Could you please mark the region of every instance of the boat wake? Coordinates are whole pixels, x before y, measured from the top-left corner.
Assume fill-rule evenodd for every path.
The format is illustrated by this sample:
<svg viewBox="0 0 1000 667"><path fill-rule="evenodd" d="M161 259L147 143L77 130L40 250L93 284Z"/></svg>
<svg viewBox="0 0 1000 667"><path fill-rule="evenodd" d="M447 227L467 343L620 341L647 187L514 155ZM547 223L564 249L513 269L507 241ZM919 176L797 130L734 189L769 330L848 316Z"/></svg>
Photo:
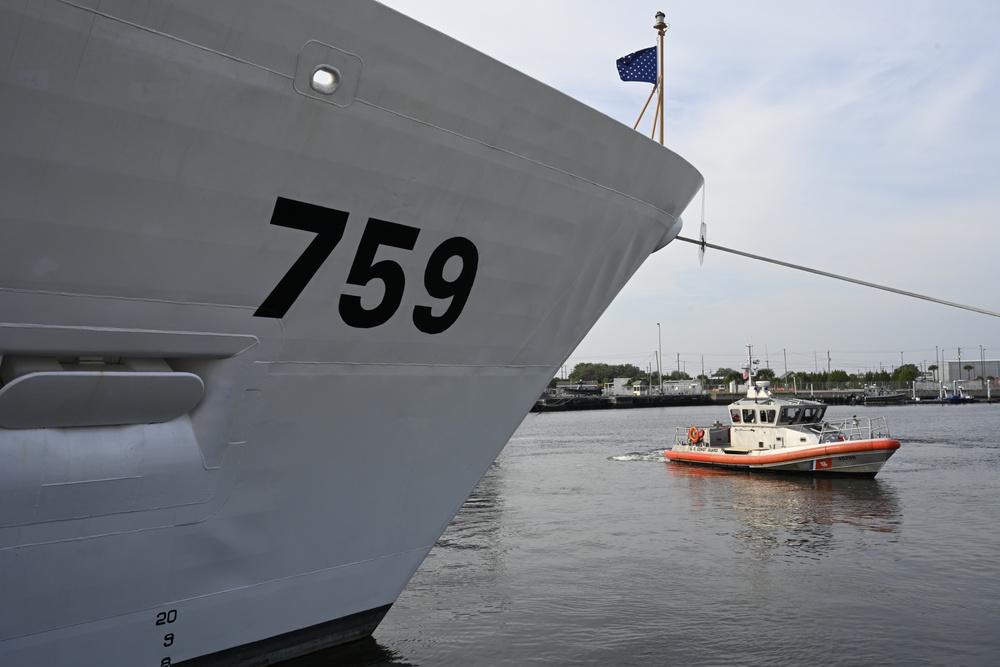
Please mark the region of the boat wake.
<svg viewBox="0 0 1000 667"><path fill-rule="evenodd" d="M647 452L636 452L620 455L608 457L608 460L617 461L637 461L660 462L665 462L665 458L662 449L657 449Z"/></svg>

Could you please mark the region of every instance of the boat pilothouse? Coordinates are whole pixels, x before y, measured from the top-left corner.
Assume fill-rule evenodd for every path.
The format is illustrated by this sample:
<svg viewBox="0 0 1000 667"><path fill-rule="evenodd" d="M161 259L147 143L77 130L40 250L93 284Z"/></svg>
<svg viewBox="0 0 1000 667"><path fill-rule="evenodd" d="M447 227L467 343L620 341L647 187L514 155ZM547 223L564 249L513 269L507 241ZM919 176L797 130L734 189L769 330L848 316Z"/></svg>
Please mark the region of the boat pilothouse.
<svg viewBox="0 0 1000 667"><path fill-rule="evenodd" d="M812 401L794 398L786 399L771 396L768 382L757 382L749 389L746 397L730 406L730 424L711 427L715 442L725 445L726 450L742 450L773 449L803 444L815 444L847 441L870 437L889 437L888 429L884 418L854 417L835 421L824 421L827 405Z"/></svg>
<svg viewBox="0 0 1000 667"><path fill-rule="evenodd" d="M706 428L695 426L677 428L673 447L665 452L666 460L748 470L874 476L900 445L898 441L892 440L884 417L855 416L838 420L824 420L827 405L816 401L772 396L769 382L753 380L753 360L749 358L747 370L748 386L746 395L729 406L730 424L718 421Z"/></svg>

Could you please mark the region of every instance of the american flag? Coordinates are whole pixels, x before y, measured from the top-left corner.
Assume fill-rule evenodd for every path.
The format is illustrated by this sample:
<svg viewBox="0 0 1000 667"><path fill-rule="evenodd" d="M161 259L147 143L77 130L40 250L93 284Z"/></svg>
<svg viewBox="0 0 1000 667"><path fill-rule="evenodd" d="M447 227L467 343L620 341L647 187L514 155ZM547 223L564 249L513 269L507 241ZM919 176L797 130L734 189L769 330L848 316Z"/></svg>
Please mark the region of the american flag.
<svg viewBox="0 0 1000 667"><path fill-rule="evenodd" d="M622 81L642 81L656 84L657 80L656 46L654 46L633 53L620 58L616 61L619 74Z"/></svg>

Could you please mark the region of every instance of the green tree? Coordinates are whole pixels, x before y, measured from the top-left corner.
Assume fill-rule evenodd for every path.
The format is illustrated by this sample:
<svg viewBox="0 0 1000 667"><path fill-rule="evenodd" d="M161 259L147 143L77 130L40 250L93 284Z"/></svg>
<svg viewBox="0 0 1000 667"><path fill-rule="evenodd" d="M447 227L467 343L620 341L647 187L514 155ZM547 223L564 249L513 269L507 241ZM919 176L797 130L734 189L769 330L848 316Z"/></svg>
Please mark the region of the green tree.
<svg viewBox="0 0 1000 667"><path fill-rule="evenodd" d="M896 382L907 382L907 383L915 381L921 375L919 368L913 364L904 364L893 371L891 379Z"/></svg>
<svg viewBox="0 0 1000 667"><path fill-rule="evenodd" d="M970 364L967 364L963 366L963 368L967 373L967 379L971 379L971 372L974 368L974 366Z"/></svg>
<svg viewBox="0 0 1000 667"><path fill-rule="evenodd" d="M869 383L887 382L892 379L890 372L885 370L880 370L878 371L869 371L865 373L865 381Z"/></svg>
<svg viewBox="0 0 1000 667"><path fill-rule="evenodd" d="M763 369L759 369L756 374L757 379L770 381L775 379L775 372L769 368L765 368Z"/></svg>
<svg viewBox="0 0 1000 667"><path fill-rule="evenodd" d="M937 380L937 375L936 373L939 367L935 364L933 364L929 366L928 365L927 370L933 373L934 379L936 382Z"/></svg>
<svg viewBox="0 0 1000 667"><path fill-rule="evenodd" d="M647 374L633 364L613 365L598 363L578 363L570 374L570 380L574 382L588 382L600 384L611 381L617 377L623 377L631 379L645 379Z"/></svg>
<svg viewBox="0 0 1000 667"><path fill-rule="evenodd" d="M851 381L851 377L846 371L840 370L835 370L830 373L829 380L830 382L839 383L843 383Z"/></svg>

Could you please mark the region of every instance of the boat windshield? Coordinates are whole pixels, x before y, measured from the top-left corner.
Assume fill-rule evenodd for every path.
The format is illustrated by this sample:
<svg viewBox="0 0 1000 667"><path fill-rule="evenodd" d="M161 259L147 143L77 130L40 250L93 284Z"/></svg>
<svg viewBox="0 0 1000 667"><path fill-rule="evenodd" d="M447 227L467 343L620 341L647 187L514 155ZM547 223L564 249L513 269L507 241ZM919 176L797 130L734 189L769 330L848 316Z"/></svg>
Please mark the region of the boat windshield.
<svg viewBox="0 0 1000 667"><path fill-rule="evenodd" d="M804 423L813 423L821 421L825 411L825 406L823 407L818 407L804 408L801 421Z"/></svg>
<svg viewBox="0 0 1000 667"><path fill-rule="evenodd" d="M780 411L778 422L780 424L792 424L796 422L800 415L801 409L797 407L783 407Z"/></svg>
<svg viewBox="0 0 1000 667"><path fill-rule="evenodd" d="M778 413L773 409L764 409L745 408L741 409L730 409L732 423L736 424L740 423L751 424L757 423L766 424L774 424ZM785 409L782 409L783 416Z"/></svg>
<svg viewBox="0 0 1000 667"><path fill-rule="evenodd" d="M783 425L788 425L797 423L806 424L821 422L827 406L820 406L818 407L782 407L779 414L777 423Z"/></svg>

